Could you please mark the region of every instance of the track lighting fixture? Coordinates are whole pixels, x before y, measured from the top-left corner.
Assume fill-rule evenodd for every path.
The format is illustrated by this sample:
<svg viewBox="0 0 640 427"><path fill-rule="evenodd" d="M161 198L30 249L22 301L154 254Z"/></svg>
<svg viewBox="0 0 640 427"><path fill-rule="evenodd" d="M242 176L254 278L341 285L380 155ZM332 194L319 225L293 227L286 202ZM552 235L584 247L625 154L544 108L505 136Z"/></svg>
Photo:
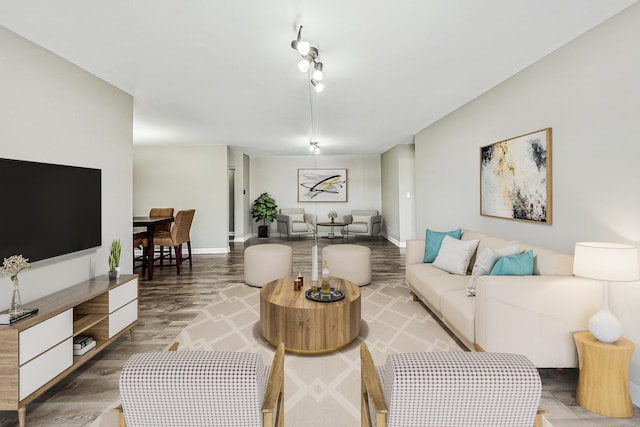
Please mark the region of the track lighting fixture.
<svg viewBox="0 0 640 427"><path fill-rule="evenodd" d="M317 82L323 81L323 63L319 61L319 51L317 47L311 46L309 42L302 39L302 26L300 26L296 39L291 42L291 47L299 53L303 57L298 63L298 69L302 72L311 72L310 80L313 79ZM323 90L324 86L321 86L321 90L315 85L317 93Z"/></svg>
<svg viewBox="0 0 640 427"><path fill-rule="evenodd" d="M319 154L320 150L319 145L319 143L320 142L311 140L310 143L309 147L309 151L313 154Z"/></svg>
<svg viewBox="0 0 640 427"><path fill-rule="evenodd" d="M312 86L318 94L323 91L325 86L322 82L323 78L323 63L319 61L319 51L317 47L311 46L309 42L302 39L302 25L297 32L297 38L291 42L291 47L303 57L298 63L298 69L302 72L307 72L309 77L308 83L311 126L311 136L309 146L310 153L318 155L320 151L319 144L316 138L315 121L313 111L313 105Z"/></svg>

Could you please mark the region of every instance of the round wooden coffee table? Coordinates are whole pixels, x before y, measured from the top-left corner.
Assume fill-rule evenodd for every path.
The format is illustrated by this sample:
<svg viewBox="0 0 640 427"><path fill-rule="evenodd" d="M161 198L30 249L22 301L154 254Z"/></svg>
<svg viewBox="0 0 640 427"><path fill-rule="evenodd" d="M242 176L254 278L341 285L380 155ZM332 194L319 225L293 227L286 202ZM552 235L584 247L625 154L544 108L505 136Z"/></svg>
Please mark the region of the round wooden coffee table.
<svg viewBox="0 0 640 427"><path fill-rule="evenodd" d="M329 302L316 302L306 298L305 293L311 282L310 277L304 277L305 287L299 291L294 290L293 277L285 277L266 284L260 291L260 329L265 340L274 346L283 341L286 351L304 354L316 354L336 351L354 341L360 333L361 311L361 295L358 286L346 280L331 278L340 283L340 288L345 292L345 297L339 301Z"/></svg>

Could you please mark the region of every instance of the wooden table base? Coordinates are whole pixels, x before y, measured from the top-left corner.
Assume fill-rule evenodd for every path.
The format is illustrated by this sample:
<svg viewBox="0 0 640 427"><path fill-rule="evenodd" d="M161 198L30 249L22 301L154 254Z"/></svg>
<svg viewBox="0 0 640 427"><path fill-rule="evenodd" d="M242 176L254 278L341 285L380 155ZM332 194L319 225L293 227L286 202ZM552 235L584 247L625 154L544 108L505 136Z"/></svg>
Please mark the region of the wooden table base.
<svg viewBox="0 0 640 427"><path fill-rule="evenodd" d="M589 331L581 331L574 334L579 360L579 377L576 395L576 400L579 405L593 412L610 417L619 418L625 418L633 416L633 408L629 392L629 368L635 345L629 340L622 338L613 343L605 343L598 341Z"/></svg>
<svg viewBox="0 0 640 427"><path fill-rule="evenodd" d="M340 282L341 289L345 292L345 299L333 302L317 302L307 299L304 293L309 287L310 277L304 277L305 287L299 291L294 290L293 277L286 277L271 282L262 288L260 294L260 327L263 337L272 345L276 346L283 341L286 351L304 354L315 354L333 352L347 345L356 339L360 332L361 312L361 297L359 287L348 281L340 279L331 279Z"/></svg>

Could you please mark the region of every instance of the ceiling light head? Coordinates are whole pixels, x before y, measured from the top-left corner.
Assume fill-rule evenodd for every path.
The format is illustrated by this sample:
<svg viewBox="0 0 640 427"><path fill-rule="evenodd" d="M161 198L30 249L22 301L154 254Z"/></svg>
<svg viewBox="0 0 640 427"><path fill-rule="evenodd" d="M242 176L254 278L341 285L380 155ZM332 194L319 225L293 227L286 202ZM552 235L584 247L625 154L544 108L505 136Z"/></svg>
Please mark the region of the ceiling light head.
<svg viewBox="0 0 640 427"><path fill-rule="evenodd" d="M315 80L316 79L311 79L311 83L314 87L317 93L321 93L324 89L324 84Z"/></svg>
<svg viewBox="0 0 640 427"><path fill-rule="evenodd" d="M301 72L306 72L308 71L313 60L309 55L305 55L298 63L298 67Z"/></svg>
<svg viewBox="0 0 640 427"><path fill-rule="evenodd" d="M311 47L309 42L301 39L301 36L302 26L300 26L297 36L296 40L291 41L291 47L297 51L303 56L307 55L309 52Z"/></svg>
<svg viewBox="0 0 640 427"><path fill-rule="evenodd" d="M320 150L318 141L311 140L310 142L309 149L310 153L315 154L319 154Z"/></svg>
<svg viewBox="0 0 640 427"><path fill-rule="evenodd" d="M314 70L312 78L317 81L319 81L323 80L323 63L321 62L316 62L314 68Z"/></svg>
<svg viewBox="0 0 640 427"><path fill-rule="evenodd" d="M310 50L310 43L306 41L301 41L296 43L296 49L300 54L304 56L308 54Z"/></svg>

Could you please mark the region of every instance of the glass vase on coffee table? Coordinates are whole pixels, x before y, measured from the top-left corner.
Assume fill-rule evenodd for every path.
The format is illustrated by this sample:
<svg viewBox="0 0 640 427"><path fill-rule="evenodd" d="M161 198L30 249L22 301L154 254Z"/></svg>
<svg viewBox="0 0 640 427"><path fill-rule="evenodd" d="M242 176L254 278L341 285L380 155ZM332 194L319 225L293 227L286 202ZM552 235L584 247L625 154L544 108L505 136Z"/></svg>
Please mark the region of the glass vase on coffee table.
<svg viewBox="0 0 640 427"><path fill-rule="evenodd" d="M316 229L314 225L308 220L306 221L307 231L313 234L314 242L312 249L312 255L311 278L311 287L314 292L317 292L318 286L319 275L318 268L318 257L317 236Z"/></svg>

